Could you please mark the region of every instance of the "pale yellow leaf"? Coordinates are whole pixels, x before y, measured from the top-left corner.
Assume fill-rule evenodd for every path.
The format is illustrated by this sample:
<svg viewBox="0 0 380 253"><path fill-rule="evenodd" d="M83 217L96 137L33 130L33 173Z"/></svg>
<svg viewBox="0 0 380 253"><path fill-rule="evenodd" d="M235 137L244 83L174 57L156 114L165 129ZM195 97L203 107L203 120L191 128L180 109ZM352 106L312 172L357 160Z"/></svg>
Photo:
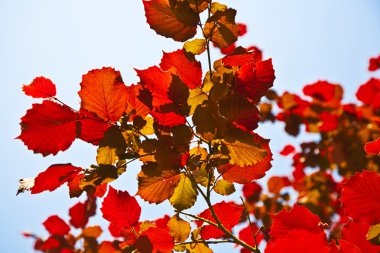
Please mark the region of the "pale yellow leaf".
<svg viewBox="0 0 380 253"><path fill-rule="evenodd" d="M170 233L176 242L182 242L186 241L190 234L191 228L190 223L182 219L177 215L176 215L172 217L167 224Z"/></svg>

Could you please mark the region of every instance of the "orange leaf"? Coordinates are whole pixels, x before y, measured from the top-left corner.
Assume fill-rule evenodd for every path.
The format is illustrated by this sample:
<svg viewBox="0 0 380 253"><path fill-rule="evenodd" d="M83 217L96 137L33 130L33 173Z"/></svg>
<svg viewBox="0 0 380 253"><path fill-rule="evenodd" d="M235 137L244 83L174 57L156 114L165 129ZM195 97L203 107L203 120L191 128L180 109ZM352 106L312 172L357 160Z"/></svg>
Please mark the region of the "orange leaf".
<svg viewBox="0 0 380 253"><path fill-rule="evenodd" d="M182 42L187 40L193 37L196 33L197 25L199 21L199 15L191 9L187 1L180 1L158 0L143 0L144 7L147 20L147 22L153 30L155 30L157 34Z"/></svg>
<svg viewBox="0 0 380 253"><path fill-rule="evenodd" d="M123 82L119 71L117 71L109 67L105 67L101 69L95 69L82 76L81 89L78 93L82 100L81 103L81 108L89 111L95 113L98 117L107 122L114 122L120 119L127 106L127 89Z"/></svg>

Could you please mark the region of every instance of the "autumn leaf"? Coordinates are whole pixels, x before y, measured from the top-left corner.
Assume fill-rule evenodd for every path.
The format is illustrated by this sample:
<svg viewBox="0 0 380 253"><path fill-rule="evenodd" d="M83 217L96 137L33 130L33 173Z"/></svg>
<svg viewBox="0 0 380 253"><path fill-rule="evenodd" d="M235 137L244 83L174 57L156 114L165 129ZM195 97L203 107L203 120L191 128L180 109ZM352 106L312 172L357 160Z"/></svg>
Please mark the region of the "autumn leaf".
<svg viewBox="0 0 380 253"><path fill-rule="evenodd" d="M380 153L380 138L377 138L376 140L369 142L366 143L364 148L366 152L367 153L373 155L379 155Z"/></svg>
<svg viewBox="0 0 380 253"><path fill-rule="evenodd" d="M80 130L79 138L84 141L91 143L95 145L99 145L100 140L103 138L104 134L111 125L105 122L104 122L93 114L87 111L82 109L80 112L79 116L80 118L77 123Z"/></svg>
<svg viewBox="0 0 380 253"><path fill-rule="evenodd" d="M176 215L172 217L167 224L170 233L176 242L183 242L187 240L190 234L191 228L190 223L182 219L177 215Z"/></svg>
<svg viewBox="0 0 380 253"><path fill-rule="evenodd" d="M70 232L70 228L66 223L66 222L56 215L53 215L43 222L43 224L47 231L52 235L61 235L61 236L65 235Z"/></svg>
<svg viewBox="0 0 380 253"><path fill-rule="evenodd" d="M167 230L160 228L158 228L150 227L140 235L135 244L136 248L142 253L154 253L158 252L163 253L171 253L173 248L174 248L174 241Z"/></svg>
<svg viewBox="0 0 380 253"><path fill-rule="evenodd" d="M151 29L155 30L157 34L173 39L177 41L183 42L193 37L196 33L197 25L199 21L199 15L193 10L192 10L187 1L180 1L158 0L143 0L144 7L147 20L147 23L150 25Z"/></svg>
<svg viewBox="0 0 380 253"><path fill-rule="evenodd" d="M188 41L184 43L184 48L186 51L191 53L195 55L199 55L203 53L206 49L206 40L204 39L193 39L195 40Z"/></svg>
<svg viewBox="0 0 380 253"><path fill-rule="evenodd" d="M73 166L70 164L55 164L57 165L52 165L43 172L39 173L34 180L34 185L30 189L32 194L40 193L47 190L49 191L53 191L63 184L72 180L81 170L81 168Z"/></svg>
<svg viewBox="0 0 380 253"><path fill-rule="evenodd" d="M198 193L196 187L189 177L183 173L181 173L180 176L181 177L178 183L178 184L174 189L173 195L171 196L169 200L171 204L176 210L181 211L185 209L187 209L193 206L196 201L197 195Z"/></svg>
<svg viewBox="0 0 380 253"><path fill-rule="evenodd" d="M265 253L272 253L283 252L284 249L291 248L292 252L317 253L326 253L330 252L327 244L326 237L324 233L320 233L316 234L309 231L295 230L291 230L286 236L275 241L276 242L270 241L266 248Z"/></svg>
<svg viewBox="0 0 380 253"><path fill-rule="evenodd" d="M267 154L266 150L249 144L238 141L231 143L221 139L221 143L228 149L230 158L229 162L233 165L237 165L241 167L247 166L254 165L263 160Z"/></svg>
<svg viewBox="0 0 380 253"><path fill-rule="evenodd" d="M305 206L295 205L290 211L283 210L273 216L273 221L270 232L271 240L275 241L279 239L288 238L289 234L293 231L298 231L307 232L315 234L324 234L322 227L318 226L321 221L320 218L316 215L310 212Z"/></svg>
<svg viewBox="0 0 380 253"><path fill-rule="evenodd" d="M286 156L294 152L295 152L295 147L292 145L286 145L279 153L280 155L285 156Z"/></svg>
<svg viewBox="0 0 380 253"><path fill-rule="evenodd" d="M366 237L369 231L370 227L371 226L367 223L362 223L350 222L344 225L341 233L342 235L342 239L347 241L353 244L363 252L368 253L376 253L380 252L380 246L372 244L371 242L366 239Z"/></svg>
<svg viewBox="0 0 380 253"><path fill-rule="evenodd" d="M223 201L213 205L214 212L223 225L227 230L231 231L233 227L239 223L243 208L242 206L239 206L232 202L227 202ZM221 230L211 225L205 225L202 229L200 233L201 237L205 240L213 238L217 239L224 236L224 232ZM212 215L210 209L206 209L206 210L199 214L199 216L213 222L216 222ZM196 221L198 227L203 225L203 221Z"/></svg>
<svg viewBox="0 0 380 253"><path fill-rule="evenodd" d="M17 138L24 142L24 143L28 148L36 153L40 153L44 156L51 155L49 154L56 155L59 151L63 151L69 148L77 136L78 132L76 120L78 115L66 106L58 104L54 102L45 100L40 104L33 104L32 108L27 111L25 115L21 119L21 133Z"/></svg>
<svg viewBox="0 0 380 253"><path fill-rule="evenodd" d="M123 82L120 72L109 67L105 67L101 69L95 69L82 76L81 89L78 93L81 99L81 109L84 109L96 114L98 117L106 122L115 122L120 119L120 118L125 111L127 106L127 101L128 97L127 93L127 89Z"/></svg>
<svg viewBox="0 0 380 253"><path fill-rule="evenodd" d="M137 194L142 198L150 203L154 203L158 204L169 198L173 195L175 189L179 182L181 178L181 174L174 170L165 170L160 173L162 174L152 175L146 174L143 172L138 173L138 190Z"/></svg>
<svg viewBox="0 0 380 253"><path fill-rule="evenodd" d="M54 97L56 94L56 87L54 83L49 79L44 77L36 77L29 85L25 85L23 86L23 90L25 94L34 98L45 98Z"/></svg>
<svg viewBox="0 0 380 253"><path fill-rule="evenodd" d="M235 192L236 190L233 184L233 183L227 181L222 179L221 179L217 181L213 189L215 192L221 195L227 196Z"/></svg>
<svg viewBox="0 0 380 253"><path fill-rule="evenodd" d="M183 50L179 49L179 50L169 53L164 52L161 61L160 66L163 71L169 71L173 74L175 74L179 76L183 83L187 85L189 89L194 89L202 85L202 71L200 62L196 61L193 55L187 53Z"/></svg>
<svg viewBox="0 0 380 253"><path fill-rule="evenodd" d="M70 224L76 228L81 228L85 226L86 226L89 217L87 216L86 211L86 206L84 203L80 202L79 202L73 206L69 209L70 220Z"/></svg>
<svg viewBox="0 0 380 253"><path fill-rule="evenodd" d="M358 173L351 177L347 182L342 184L342 192L340 200L343 206L343 209L346 215L352 217L356 221L360 221L367 222L371 224L375 224L380 222L380 215L379 211L380 205L380 176L378 172L372 171L363 170L363 173Z"/></svg>
<svg viewBox="0 0 380 253"><path fill-rule="evenodd" d="M158 124L162 126L174 127L175 126L186 124L186 120L184 116L178 114L173 112L163 113L157 112L153 112L151 113L157 124Z"/></svg>
<svg viewBox="0 0 380 253"><path fill-rule="evenodd" d="M206 37L216 44L220 48L224 48L229 46L236 41L239 34L239 25L236 24L235 21L236 10L230 8L225 10L218 10L209 18L207 20L204 26L204 30L203 31Z"/></svg>
<svg viewBox="0 0 380 253"><path fill-rule="evenodd" d="M111 187L109 187L109 191L102 204L101 211L105 219L112 223L114 223L123 228L130 228L137 224L139 220L141 212L141 208L135 198L129 195L128 191L118 191Z"/></svg>

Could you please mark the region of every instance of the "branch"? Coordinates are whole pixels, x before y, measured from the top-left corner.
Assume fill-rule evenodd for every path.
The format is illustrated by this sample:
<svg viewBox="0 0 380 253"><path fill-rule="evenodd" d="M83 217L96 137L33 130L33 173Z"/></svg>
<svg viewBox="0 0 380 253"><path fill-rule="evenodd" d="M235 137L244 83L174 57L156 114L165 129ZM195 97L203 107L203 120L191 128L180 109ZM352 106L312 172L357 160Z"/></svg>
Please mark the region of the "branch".
<svg viewBox="0 0 380 253"><path fill-rule="evenodd" d="M176 245L184 245L196 243L211 244L227 243L234 243L233 241L229 240L219 240L214 241L192 241L188 242L176 243Z"/></svg>

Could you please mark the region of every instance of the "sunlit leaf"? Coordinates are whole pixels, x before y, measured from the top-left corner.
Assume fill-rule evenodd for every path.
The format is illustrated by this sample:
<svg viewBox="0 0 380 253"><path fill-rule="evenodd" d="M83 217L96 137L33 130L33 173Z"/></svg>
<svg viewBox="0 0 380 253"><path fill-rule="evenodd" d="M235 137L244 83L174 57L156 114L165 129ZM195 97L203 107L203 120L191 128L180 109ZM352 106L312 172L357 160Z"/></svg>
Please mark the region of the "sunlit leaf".
<svg viewBox="0 0 380 253"><path fill-rule="evenodd" d="M185 209L187 209L193 206L196 200L198 192L197 191L196 187L192 181L183 173L180 174L181 177L172 195L169 200L173 207L177 210L181 211Z"/></svg>

